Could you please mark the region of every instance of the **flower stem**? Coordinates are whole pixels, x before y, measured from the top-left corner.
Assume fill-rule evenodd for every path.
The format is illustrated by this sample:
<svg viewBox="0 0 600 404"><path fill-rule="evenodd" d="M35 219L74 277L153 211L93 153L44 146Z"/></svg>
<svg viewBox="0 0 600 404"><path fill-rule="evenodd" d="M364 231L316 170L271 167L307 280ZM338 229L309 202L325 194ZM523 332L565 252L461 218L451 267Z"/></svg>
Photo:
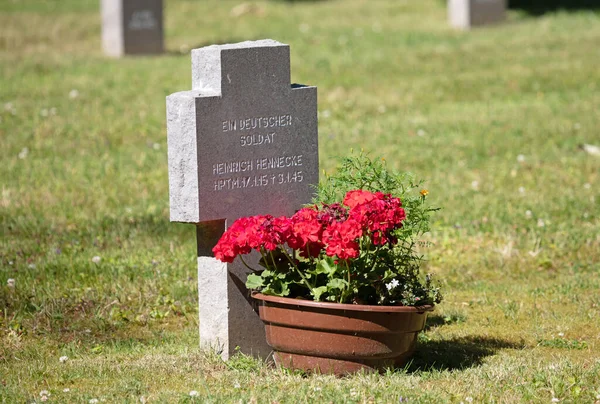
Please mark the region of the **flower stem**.
<svg viewBox="0 0 600 404"><path fill-rule="evenodd" d="M253 272L257 272L258 271L254 269L247 264L241 255L239 255L239 257L241 261L244 265L245 266Z"/></svg>
<svg viewBox="0 0 600 404"><path fill-rule="evenodd" d="M271 260L273 264L273 270L275 271L277 269L277 265L275 261L275 259L273 255L273 252L271 251L269 251L269 253Z"/></svg>
<svg viewBox="0 0 600 404"><path fill-rule="evenodd" d="M314 287L314 286L310 284L303 274L302 272L297 266L293 260L289 255L285 249L282 249L282 250L284 254L288 259L293 267L297 272L300 276L311 292L311 294Z"/></svg>

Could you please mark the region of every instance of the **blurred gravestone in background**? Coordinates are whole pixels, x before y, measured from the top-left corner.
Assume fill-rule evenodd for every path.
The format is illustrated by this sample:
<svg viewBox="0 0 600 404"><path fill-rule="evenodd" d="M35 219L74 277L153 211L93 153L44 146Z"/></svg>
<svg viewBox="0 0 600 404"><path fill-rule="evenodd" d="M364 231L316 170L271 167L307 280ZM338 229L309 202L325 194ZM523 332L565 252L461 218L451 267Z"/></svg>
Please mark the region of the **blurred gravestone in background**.
<svg viewBox="0 0 600 404"><path fill-rule="evenodd" d="M158 54L163 52L163 0L101 0L102 28L102 42L104 51L108 56L118 57L129 54L133 55L140 54Z"/></svg>
<svg viewBox="0 0 600 404"><path fill-rule="evenodd" d="M448 17L451 25L456 28L465 29L469 29L473 27L486 25L500 22L505 19L507 0L448 0Z"/></svg>

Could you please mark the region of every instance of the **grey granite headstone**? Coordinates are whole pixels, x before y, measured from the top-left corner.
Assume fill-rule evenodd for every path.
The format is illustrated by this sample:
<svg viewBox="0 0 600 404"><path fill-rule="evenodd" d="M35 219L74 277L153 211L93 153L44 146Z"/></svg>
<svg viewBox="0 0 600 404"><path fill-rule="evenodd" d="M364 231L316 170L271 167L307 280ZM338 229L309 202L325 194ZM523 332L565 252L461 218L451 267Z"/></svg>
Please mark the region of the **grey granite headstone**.
<svg viewBox="0 0 600 404"><path fill-rule="evenodd" d="M103 49L107 55L117 57L128 54L134 55L139 54L157 54L163 52L163 0L101 0L102 26L102 37Z"/></svg>
<svg viewBox="0 0 600 404"><path fill-rule="evenodd" d="M232 264L221 263L214 258L211 250L228 225L240 217L259 214L290 215L310 201L318 176L317 88L290 84L290 46L271 40L264 40L192 49L192 90L175 93L167 97L167 119L171 221L197 224L200 341L202 347L213 347L221 351L226 360L238 346L243 353L265 357L271 352L265 341L264 327L255 312L244 284L249 271L238 259ZM250 256L250 261L257 267L257 256Z"/></svg>
<svg viewBox="0 0 600 404"><path fill-rule="evenodd" d="M448 16L451 26L462 29L469 29L473 27L496 23L504 20L506 14L507 0L448 0Z"/></svg>

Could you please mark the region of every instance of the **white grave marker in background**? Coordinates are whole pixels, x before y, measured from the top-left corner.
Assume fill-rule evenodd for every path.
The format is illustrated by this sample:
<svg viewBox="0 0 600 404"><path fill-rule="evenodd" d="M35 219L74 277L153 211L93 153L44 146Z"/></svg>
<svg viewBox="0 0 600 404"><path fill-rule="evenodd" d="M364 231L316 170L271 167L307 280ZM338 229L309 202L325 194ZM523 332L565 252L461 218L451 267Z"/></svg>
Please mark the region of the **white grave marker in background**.
<svg viewBox="0 0 600 404"><path fill-rule="evenodd" d="M117 57L129 54L133 55L140 54L157 54L163 52L163 0L101 0L102 24L102 37L103 49L107 55Z"/></svg>
<svg viewBox="0 0 600 404"><path fill-rule="evenodd" d="M507 0L448 0L448 16L451 26L462 29L469 29L472 27L496 23L504 20L507 6Z"/></svg>

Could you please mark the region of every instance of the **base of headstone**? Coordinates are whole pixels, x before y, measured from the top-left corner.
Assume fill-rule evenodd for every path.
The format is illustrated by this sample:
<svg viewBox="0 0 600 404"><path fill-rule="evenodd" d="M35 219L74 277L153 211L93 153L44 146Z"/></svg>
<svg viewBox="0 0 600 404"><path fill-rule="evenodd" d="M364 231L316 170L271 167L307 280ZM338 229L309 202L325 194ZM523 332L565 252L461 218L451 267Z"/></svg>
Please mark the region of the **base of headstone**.
<svg viewBox="0 0 600 404"><path fill-rule="evenodd" d="M215 245L225 230L225 221L216 220L199 224L197 228L198 263L199 322L200 344L201 348L215 350L225 361L237 351L258 357L266 358L272 350L266 343L264 326L254 309L255 305L251 300L249 292L245 287L245 282L248 270L237 262L230 264L224 263L212 257L209 245Z"/></svg>
<svg viewBox="0 0 600 404"><path fill-rule="evenodd" d="M119 57L126 55L142 55L159 54L164 51L163 26L163 0L101 0L102 30L102 45L106 56Z"/></svg>
<svg viewBox="0 0 600 404"><path fill-rule="evenodd" d="M451 25L456 28L463 29L468 29L479 26L498 23L504 20L506 15L507 0L448 0L448 18Z"/></svg>

